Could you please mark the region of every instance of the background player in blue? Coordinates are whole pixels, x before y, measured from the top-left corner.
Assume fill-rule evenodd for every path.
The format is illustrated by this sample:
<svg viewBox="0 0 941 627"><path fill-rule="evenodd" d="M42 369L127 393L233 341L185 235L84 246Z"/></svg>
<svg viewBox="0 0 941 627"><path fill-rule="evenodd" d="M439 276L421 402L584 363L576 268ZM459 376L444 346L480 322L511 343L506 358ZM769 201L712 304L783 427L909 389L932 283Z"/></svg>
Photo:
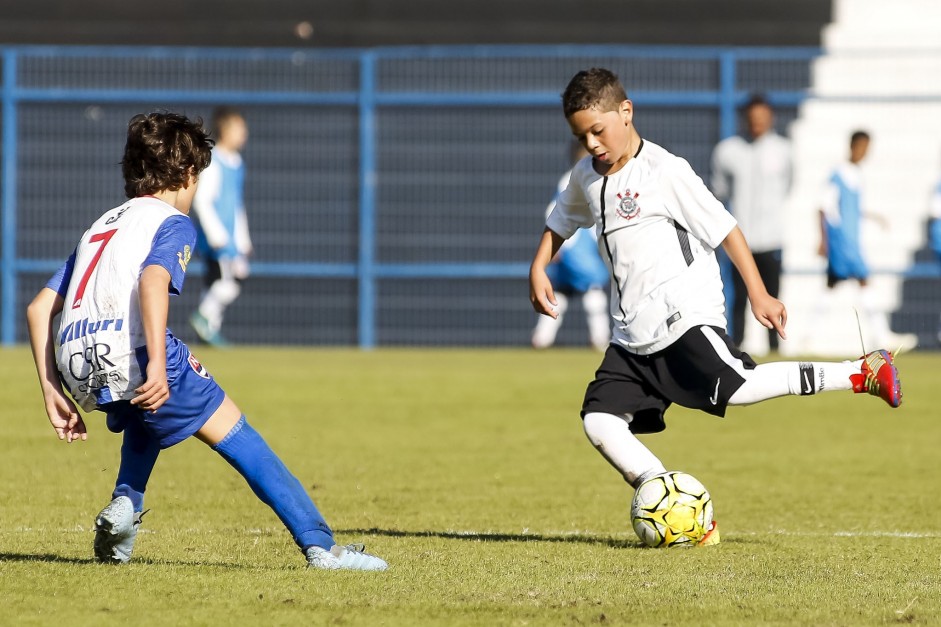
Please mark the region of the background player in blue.
<svg viewBox="0 0 941 627"><path fill-rule="evenodd" d="M578 294L582 295L582 303L588 328L591 345L598 350L604 351L610 341L610 320L608 310L608 298L606 292L609 283L608 270L599 254L598 241L593 231L589 229L580 229L573 237L567 240L546 270L554 288L557 302L556 308L557 318L539 316L531 338L533 347L539 349L547 348L553 345L568 307L568 299ZM547 217L555 207L557 198L568 185L571 173L571 168L559 179L557 191L546 211ZM573 141L571 151L571 164L576 163L588 154L580 144Z"/></svg>
<svg viewBox="0 0 941 627"><path fill-rule="evenodd" d="M197 233L187 216L196 187L197 175L209 164L211 143L199 124L171 112L136 115L130 122L122 166L128 202L103 214L83 235L73 254L29 305L27 315L31 345L49 420L61 440L86 440L86 425L64 390L86 411L105 411L109 430L124 433L118 476L111 503L95 517L95 555L102 562L125 563L130 560L142 513L146 486L161 450L192 436L212 447L244 477L256 495L278 515L313 568L328 569L385 570L387 563L355 546L336 546L331 530L304 489L211 376L166 326L170 294L179 294ZM52 320L61 313L57 329Z"/></svg>
<svg viewBox="0 0 941 627"><path fill-rule="evenodd" d="M242 283L249 273L248 256L253 252L245 209L244 194L245 165L240 153L248 139L248 129L245 119L239 111L230 107L219 107L213 112L212 123L215 142L210 165L200 174L198 187L193 200L193 208L198 220L197 253L206 260L205 289L197 311L192 314L190 322L200 338L211 345L222 346L228 344L220 332L226 308L239 296Z"/></svg>
<svg viewBox="0 0 941 627"><path fill-rule="evenodd" d="M822 197L820 213L821 235L819 254L827 259L827 287L833 290L841 281L856 280L860 285L859 307L865 313L868 323L866 331L870 336L867 345L897 346L905 351L917 346L917 336L913 334L897 334L891 331L886 312L882 310L876 294L867 288L870 270L863 256L860 236L862 218L876 219L885 227L890 226L883 217L867 211L864 189L864 177L860 165L867 155L870 144L870 135L864 131L859 130L852 133L850 140L849 160L839 165L829 178ZM821 300L820 307L826 304Z"/></svg>
<svg viewBox="0 0 941 627"><path fill-rule="evenodd" d="M941 182L939 182L933 191L930 202L929 231L929 245L936 255L939 261L941 261ZM941 320L939 324L937 335L939 343L941 341Z"/></svg>

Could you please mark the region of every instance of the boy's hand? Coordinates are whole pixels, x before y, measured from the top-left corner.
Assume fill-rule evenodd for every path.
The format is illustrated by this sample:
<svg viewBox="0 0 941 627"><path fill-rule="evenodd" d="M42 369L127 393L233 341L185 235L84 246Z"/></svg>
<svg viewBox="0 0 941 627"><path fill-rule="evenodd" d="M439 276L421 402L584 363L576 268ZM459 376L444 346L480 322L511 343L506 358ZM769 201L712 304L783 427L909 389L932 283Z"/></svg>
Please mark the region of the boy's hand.
<svg viewBox="0 0 941 627"><path fill-rule="evenodd" d="M45 400L46 411L50 422L60 440L65 440L70 443L74 440L87 440L87 434L85 425L74 404L63 394L59 392L52 392Z"/></svg>
<svg viewBox="0 0 941 627"><path fill-rule="evenodd" d="M136 405L147 411L154 412L168 400L170 396L166 373L166 367L164 363L155 361L150 361L147 366L145 383L134 391L139 395L131 400L131 405Z"/></svg>
<svg viewBox="0 0 941 627"><path fill-rule="evenodd" d="M763 295L753 298L749 295L752 311L756 319L764 326L769 329L774 329L782 339L787 339L784 328L787 321L787 313L783 303L765 292Z"/></svg>
<svg viewBox="0 0 941 627"><path fill-rule="evenodd" d="M533 307L536 312L557 319L558 315L556 308L558 304L554 295L554 291L550 281L544 270L533 267L530 272L530 299Z"/></svg>

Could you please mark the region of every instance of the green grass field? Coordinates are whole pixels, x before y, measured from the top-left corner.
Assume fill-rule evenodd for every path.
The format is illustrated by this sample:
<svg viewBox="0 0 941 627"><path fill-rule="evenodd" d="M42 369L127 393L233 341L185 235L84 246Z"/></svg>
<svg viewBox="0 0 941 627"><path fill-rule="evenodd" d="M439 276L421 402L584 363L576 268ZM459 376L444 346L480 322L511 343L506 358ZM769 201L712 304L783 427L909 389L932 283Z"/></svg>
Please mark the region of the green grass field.
<svg viewBox="0 0 941 627"><path fill-rule="evenodd" d="M713 495L723 540L717 548L660 550L641 548L628 523L630 490L586 441L578 417L581 395L601 357L586 351L381 351L240 349L225 352L201 351L199 356L311 493L343 542L362 542L392 564L389 573L309 572L286 531L223 460L195 440L163 452L148 491L147 514L131 565L115 568L93 562L92 518L111 496L121 439L106 430L102 414L88 417L89 441L67 445L56 440L45 418L27 349L0 350L4 438L0 492L0 624L342 624L544 625L549 624L728 625L779 624L838 625L941 624L941 415L937 403L941 355L919 354L900 358L905 404L894 412L877 399L842 393L776 400L748 408L733 408L724 420L674 407L668 414L668 431L644 439L668 466L701 478Z"/></svg>

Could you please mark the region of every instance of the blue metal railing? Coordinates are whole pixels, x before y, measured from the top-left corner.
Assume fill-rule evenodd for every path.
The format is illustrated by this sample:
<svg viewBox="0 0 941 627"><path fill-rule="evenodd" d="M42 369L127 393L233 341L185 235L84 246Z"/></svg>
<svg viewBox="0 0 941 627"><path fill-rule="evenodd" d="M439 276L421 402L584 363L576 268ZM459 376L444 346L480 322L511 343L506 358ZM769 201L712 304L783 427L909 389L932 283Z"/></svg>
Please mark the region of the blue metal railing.
<svg viewBox="0 0 941 627"><path fill-rule="evenodd" d="M809 48L786 49L607 46L512 46L411 47L321 51L99 47L0 47L3 60L2 105L2 150L0 214L2 298L0 302L0 344L9 345L15 341L17 283L21 273L53 271L59 260L19 258L17 249L18 108L24 103L127 103L150 102L197 103L213 102L248 105L356 106L358 118L358 252L355 263L254 263L252 272L259 276L337 278L356 279L358 286L358 345L366 349L376 345L377 284L378 280L442 278L525 278L529 266L524 263L382 263L377 260L377 152L377 110L386 107L558 107L559 91L432 91L382 91L377 80L377 67L382 61L459 59L582 58L603 57L713 61L718 64L718 82L713 90L631 91L632 99L648 107L695 107L716 109L721 137L736 132L736 108L749 94L738 85L737 71L740 61L767 60L809 61L820 52ZM23 59L127 58L183 60L292 60L300 54L304 59L356 61L359 73L356 91L282 91L37 87L21 86L19 79ZM807 96L804 91L770 91L767 96L775 105L794 106Z"/></svg>

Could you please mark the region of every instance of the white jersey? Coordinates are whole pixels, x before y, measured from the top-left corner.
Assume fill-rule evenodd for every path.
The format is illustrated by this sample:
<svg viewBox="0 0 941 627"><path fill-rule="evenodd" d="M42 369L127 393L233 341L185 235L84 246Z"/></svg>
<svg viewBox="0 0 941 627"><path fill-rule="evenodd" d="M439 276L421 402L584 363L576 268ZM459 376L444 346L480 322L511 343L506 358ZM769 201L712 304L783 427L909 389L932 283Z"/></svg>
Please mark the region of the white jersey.
<svg viewBox="0 0 941 627"><path fill-rule="evenodd" d="M637 154L620 170L607 177L594 171L592 157L586 157L575 166L569 183L547 220L547 227L564 238L570 237L581 227L595 225L600 251L612 272L611 311L615 341L634 354L650 354L665 349L692 327L703 325L726 326L723 288L714 251L736 225L736 221L710 192L685 160L648 141L643 141Z"/></svg>
<svg viewBox="0 0 941 627"><path fill-rule="evenodd" d="M771 130L750 142L739 136L728 137L717 145L712 156L712 190L719 199L728 203L752 249L758 253L782 249L785 220L784 206L791 186L792 178L791 148L788 140Z"/></svg>
<svg viewBox="0 0 941 627"><path fill-rule="evenodd" d="M134 198L104 214L84 233L72 257L47 285L64 296L64 305L56 338L56 361L63 381L78 404L88 412L101 404L133 398L135 389L143 383L146 360L146 342L141 319L138 291L140 274L146 265L162 265L171 275L170 292L179 293L195 239L195 230L188 217L173 207L153 197Z"/></svg>

